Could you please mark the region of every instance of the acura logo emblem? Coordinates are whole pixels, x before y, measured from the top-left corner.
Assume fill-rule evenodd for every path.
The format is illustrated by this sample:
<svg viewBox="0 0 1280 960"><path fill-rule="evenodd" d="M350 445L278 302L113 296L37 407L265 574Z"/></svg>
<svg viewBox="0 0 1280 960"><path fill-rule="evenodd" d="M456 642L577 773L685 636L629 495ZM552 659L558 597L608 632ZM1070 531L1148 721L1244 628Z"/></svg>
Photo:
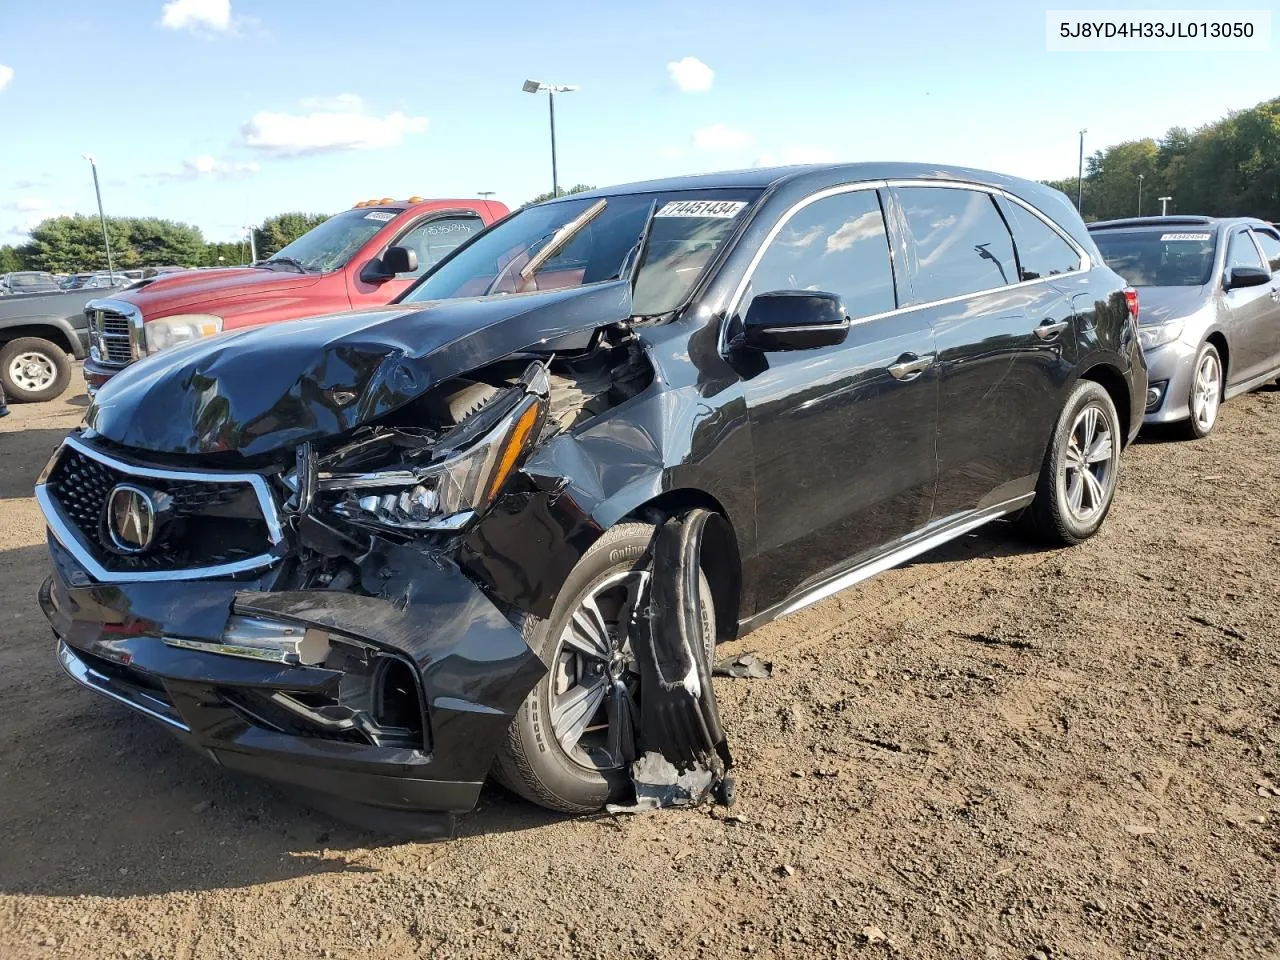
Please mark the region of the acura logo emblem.
<svg viewBox="0 0 1280 960"><path fill-rule="evenodd" d="M107 531L115 548L124 553L134 554L143 552L151 546L156 534L156 506L149 492L129 484L119 484L112 489L107 499L106 518Z"/></svg>

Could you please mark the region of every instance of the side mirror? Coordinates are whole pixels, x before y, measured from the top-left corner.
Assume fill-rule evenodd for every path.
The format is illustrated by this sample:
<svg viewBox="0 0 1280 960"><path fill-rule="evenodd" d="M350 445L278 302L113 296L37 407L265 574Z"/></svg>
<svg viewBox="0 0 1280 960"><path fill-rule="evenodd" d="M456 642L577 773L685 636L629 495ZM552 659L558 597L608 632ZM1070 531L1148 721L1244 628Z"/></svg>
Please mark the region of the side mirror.
<svg viewBox="0 0 1280 960"><path fill-rule="evenodd" d="M811 291L775 291L755 295L749 307L740 333L732 345L767 352L816 349L841 344L847 337L850 321L841 298L836 294Z"/></svg>
<svg viewBox="0 0 1280 960"><path fill-rule="evenodd" d="M418 269L418 260L416 251L407 247L390 246L381 257L370 261L362 271L362 278L368 281L387 280L404 273L412 273Z"/></svg>
<svg viewBox="0 0 1280 960"><path fill-rule="evenodd" d="M1238 266L1231 269L1225 281L1224 286L1227 291L1231 290L1259 286L1270 282L1271 277L1267 270L1259 267L1247 266Z"/></svg>

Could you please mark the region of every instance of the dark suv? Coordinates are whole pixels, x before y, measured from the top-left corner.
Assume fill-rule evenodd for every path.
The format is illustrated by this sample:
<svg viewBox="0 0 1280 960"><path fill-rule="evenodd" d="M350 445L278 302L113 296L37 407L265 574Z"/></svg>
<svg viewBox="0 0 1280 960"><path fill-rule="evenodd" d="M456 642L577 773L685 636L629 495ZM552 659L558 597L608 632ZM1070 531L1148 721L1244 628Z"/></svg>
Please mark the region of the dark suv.
<svg viewBox="0 0 1280 960"><path fill-rule="evenodd" d="M744 171L622 186L527 207L467 241L392 306L209 338L144 359L108 383L40 477L36 492L50 527L54 573L40 595L66 671L78 681L159 721L227 766L377 810L469 810L490 771L527 798L561 811L591 811L631 788L637 756L708 757L704 742L723 745L705 668L708 644L747 632L997 518L1014 516L1050 544L1073 544L1096 533L1112 504L1121 448L1140 427L1146 381L1131 290L1105 265L1068 200L1042 185L977 171L902 164L862 164Z"/></svg>

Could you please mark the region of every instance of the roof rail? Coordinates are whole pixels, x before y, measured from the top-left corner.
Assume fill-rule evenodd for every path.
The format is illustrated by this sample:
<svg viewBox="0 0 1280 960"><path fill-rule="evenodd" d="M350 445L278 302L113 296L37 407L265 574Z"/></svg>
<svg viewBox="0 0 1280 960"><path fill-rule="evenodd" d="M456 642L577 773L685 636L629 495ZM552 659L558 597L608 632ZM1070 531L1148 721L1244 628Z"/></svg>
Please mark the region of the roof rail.
<svg viewBox="0 0 1280 960"><path fill-rule="evenodd" d="M1215 218L1204 216L1189 216L1174 215L1166 216L1136 217L1094 222L1087 225L1089 229L1143 226L1205 225L1214 223Z"/></svg>

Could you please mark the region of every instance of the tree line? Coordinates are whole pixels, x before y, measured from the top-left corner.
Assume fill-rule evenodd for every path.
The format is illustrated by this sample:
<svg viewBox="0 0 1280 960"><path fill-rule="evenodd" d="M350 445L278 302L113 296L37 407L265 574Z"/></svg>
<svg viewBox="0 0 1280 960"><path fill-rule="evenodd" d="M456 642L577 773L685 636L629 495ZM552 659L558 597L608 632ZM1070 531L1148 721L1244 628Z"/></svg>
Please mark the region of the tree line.
<svg viewBox="0 0 1280 960"><path fill-rule="evenodd" d="M1089 222L1138 215L1139 191L1143 216L1161 213L1160 197L1169 197L1166 212L1215 216L1253 216L1273 222L1280 221L1280 96L1191 131L1181 127L1171 128L1161 139L1148 138L1112 145L1087 157L1083 187L1082 213ZM1080 180L1073 178L1046 182L1076 200Z"/></svg>
<svg viewBox="0 0 1280 960"><path fill-rule="evenodd" d="M106 227L115 269L127 269L151 266L231 266L249 264L251 256L249 241L206 241L197 226L159 218L107 217ZM0 246L0 274L24 269L61 273L89 272L108 269L101 220L95 216L78 214L47 219L31 230L29 242L18 246ZM253 230L258 259L267 258L327 218L327 214L288 212L269 217Z"/></svg>

